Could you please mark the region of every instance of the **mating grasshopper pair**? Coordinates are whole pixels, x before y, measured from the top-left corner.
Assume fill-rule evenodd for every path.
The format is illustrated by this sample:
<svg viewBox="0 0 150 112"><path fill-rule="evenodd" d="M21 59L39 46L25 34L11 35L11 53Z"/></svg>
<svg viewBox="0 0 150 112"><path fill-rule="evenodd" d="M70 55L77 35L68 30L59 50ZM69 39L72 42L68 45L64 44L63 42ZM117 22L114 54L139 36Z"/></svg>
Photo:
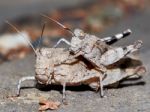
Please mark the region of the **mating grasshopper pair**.
<svg viewBox="0 0 150 112"><path fill-rule="evenodd" d="M47 84L51 84L62 85L63 87L63 101L65 98L65 87L68 86L74 86L83 84L88 85L92 88L96 90L100 88L100 95L102 96L104 95L103 90L103 86L106 86L117 82L125 78L136 74L140 74L142 69L143 69L142 65L143 64L132 67L121 68L119 63L118 65L118 61L121 61L127 58L125 56L137 50L141 47L142 43L142 41L137 41L135 44L124 47L119 47L115 48L110 46L110 45L127 36L132 32L129 30L127 30L122 33L115 35L111 37L106 37L101 39L93 35L90 35L86 33L79 29L75 29L73 33L69 28L68 28L54 20L45 15L43 15L43 16L48 18L55 22L71 33L73 36L70 42L64 39L60 39L54 47L57 47L61 41L63 41L69 45L70 47L69 51L67 51L63 48L40 48L35 50L33 46L30 44L36 55L36 62L35 69L36 75L34 76L30 76L24 77L20 79L17 88L17 95L21 95L20 94L21 83L26 80L35 80L39 83L47 85ZM115 65L111 68L109 68L109 66L114 64L115 62ZM124 60L121 64L125 64ZM130 73L126 71L130 69ZM9 22L8 24L12 26ZM19 34L19 31L15 28L18 32ZM133 61L132 59L129 60Z"/></svg>

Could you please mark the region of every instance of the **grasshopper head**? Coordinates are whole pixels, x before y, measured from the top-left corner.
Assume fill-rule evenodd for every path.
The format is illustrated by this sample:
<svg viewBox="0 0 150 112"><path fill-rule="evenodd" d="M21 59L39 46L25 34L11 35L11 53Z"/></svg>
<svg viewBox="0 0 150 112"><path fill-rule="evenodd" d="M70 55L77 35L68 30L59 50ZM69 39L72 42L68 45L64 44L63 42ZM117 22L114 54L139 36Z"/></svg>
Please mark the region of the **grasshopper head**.
<svg viewBox="0 0 150 112"><path fill-rule="evenodd" d="M74 53L78 52L80 49L82 45L82 42L86 35L83 30L79 29L75 29L74 31L74 35L76 36L72 37L71 42L71 46L70 50Z"/></svg>
<svg viewBox="0 0 150 112"><path fill-rule="evenodd" d="M76 29L74 30L74 34L77 38L81 39L84 39L85 35L84 31L80 29Z"/></svg>
<svg viewBox="0 0 150 112"><path fill-rule="evenodd" d="M46 52L44 51L47 51L43 48L39 49L36 50L36 51L38 55L36 55L35 71L36 76L35 77L40 84L46 84L48 80L48 76L46 74L46 70L49 66L49 62L48 64L49 60L50 59L46 56Z"/></svg>

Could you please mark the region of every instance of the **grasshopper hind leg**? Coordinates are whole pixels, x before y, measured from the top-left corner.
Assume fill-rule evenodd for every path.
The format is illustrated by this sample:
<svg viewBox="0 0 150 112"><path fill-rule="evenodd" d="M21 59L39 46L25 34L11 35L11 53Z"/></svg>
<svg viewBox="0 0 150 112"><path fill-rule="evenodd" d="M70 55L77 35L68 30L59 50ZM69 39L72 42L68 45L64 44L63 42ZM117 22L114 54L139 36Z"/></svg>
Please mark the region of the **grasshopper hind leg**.
<svg viewBox="0 0 150 112"><path fill-rule="evenodd" d="M139 50L140 49L142 45L142 42L143 41L139 40L133 44L123 47L119 47L117 48L111 49L107 51L101 56L100 63L105 66L107 66L115 63L123 58L129 54Z"/></svg>
<svg viewBox="0 0 150 112"><path fill-rule="evenodd" d="M19 81L17 85L17 91L16 96L19 96L20 94L21 86L22 82L29 80L36 80L34 76L25 76L27 77L22 77Z"/></svg>
<svg viewBox="0 0 150 112"><path fill-rule="evenodd" d="M130 29L128 29L126 30L121 33L114 35L110 37L106 37L101 39L99 39L109 45L111 45L120 40L130 35L132 32Z"/></svg>

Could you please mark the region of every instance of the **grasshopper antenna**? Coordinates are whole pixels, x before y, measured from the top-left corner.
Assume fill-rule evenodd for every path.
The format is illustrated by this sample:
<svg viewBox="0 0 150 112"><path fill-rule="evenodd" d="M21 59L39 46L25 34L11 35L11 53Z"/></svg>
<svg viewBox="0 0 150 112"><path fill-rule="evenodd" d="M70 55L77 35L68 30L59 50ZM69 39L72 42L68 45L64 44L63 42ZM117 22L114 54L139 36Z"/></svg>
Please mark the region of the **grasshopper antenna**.
<svg viewBox="0 0 150 112"><path fill-rule="evenodd" d="M66 30L74 36L75 36L75 35L72 30L65 26L59 22L55 20L44 14L40 14L41 16L46 18L56 23L60 26Z"/></svg>
<svg viewBox="0 0 150 112"><path fill-rule="evenodd" d="M35 48L33 46L30 41L25 38L23 34L22 36L22 33L12 24L8 21L6 19L5 23L6 23L12 27L14 29L16 29L14 30L18 33L28 42L35 53L37 55Z"/></svg>
<svg viewBox="0 0 150 112"><path fill-rule="evenodd" d="M41 43L44 31L46 24L46 23L45 21L42 27L42 32L41 33L39 42L37 46L41 45Z"/></svg>

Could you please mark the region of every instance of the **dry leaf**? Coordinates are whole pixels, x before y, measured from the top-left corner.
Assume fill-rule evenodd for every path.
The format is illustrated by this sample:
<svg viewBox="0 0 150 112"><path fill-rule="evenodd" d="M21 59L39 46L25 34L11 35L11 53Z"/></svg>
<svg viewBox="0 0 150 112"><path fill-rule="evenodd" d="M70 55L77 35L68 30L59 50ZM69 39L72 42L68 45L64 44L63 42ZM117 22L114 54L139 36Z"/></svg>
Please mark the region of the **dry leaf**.
<svg viewBox="0 0 150 112"><path fill-rule="evenodd" d="M17 100L17 96L7 96L8 99L12 101L16 101Z"/></svg>
<svg viewBox="0 0 150 112"><path fill-rule="evenodd" d="M39 111L44 111L49 109L54 110L58 109L58 107L59 107L61 103L59 102L49 101L45 99L43 99L39 101L40 107L39 106Z"/></svg>

